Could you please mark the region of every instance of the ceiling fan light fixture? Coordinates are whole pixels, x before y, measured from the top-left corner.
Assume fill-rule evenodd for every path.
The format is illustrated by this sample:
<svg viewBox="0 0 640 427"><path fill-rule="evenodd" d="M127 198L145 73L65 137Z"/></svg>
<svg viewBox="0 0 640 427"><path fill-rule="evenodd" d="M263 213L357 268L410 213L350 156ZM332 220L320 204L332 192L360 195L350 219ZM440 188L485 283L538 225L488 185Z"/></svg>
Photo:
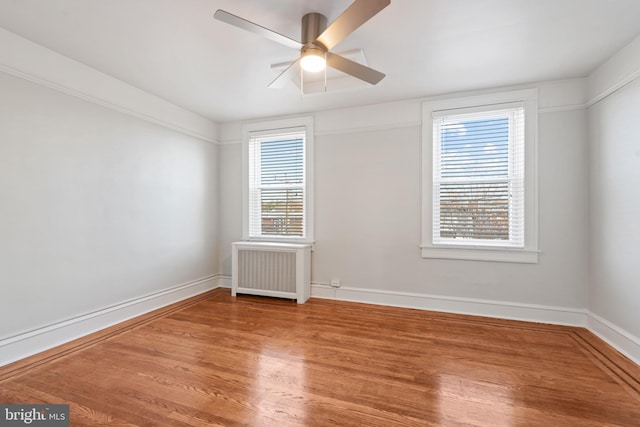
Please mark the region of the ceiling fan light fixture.
<svg viewBox="0 0 640 427"><path fill-rule="evenodd" d="M346 37L368 21L390 4L391 0L353 0L350 6L346 9L327 27L327 17L317 12L309 12L302 17L300 41L295 40L260 25L220 9L213 14L215 19L262 36L288 47L300 49L300 56L294 61L277 77L268 86L277 88L282 77L300 69L301 85L302 88L303 71L317 72L325 70L327 66L373 85L378 83L386 76L380 72L332 52L332 49ZM327 77L325 71L325 86Z"/></svg>
<svg viewBox="0 0 640 427"><path fill-rule="evenodd" d="M302 53L301 62L301 66L305 71L312 72L317 72L321 71L325 69L326 65L325 52L318 48L308 48Z"/></svg>

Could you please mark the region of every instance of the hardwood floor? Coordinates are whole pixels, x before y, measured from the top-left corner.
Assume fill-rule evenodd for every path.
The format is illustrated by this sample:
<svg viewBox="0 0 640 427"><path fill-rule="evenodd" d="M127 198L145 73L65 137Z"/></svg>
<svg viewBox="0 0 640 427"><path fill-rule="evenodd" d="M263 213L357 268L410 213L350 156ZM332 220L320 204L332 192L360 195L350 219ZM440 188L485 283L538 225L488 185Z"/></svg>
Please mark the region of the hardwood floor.
<svg viewBox="0 0 640 427"><path fill-rule="evenodd" d="M217 290L0 369L0 403L70 403L71 425L156 426L302 426L429 426L640 426L640 368L584 329L315 299L305 304L258 297L231 297L228 290Z"/></svg>

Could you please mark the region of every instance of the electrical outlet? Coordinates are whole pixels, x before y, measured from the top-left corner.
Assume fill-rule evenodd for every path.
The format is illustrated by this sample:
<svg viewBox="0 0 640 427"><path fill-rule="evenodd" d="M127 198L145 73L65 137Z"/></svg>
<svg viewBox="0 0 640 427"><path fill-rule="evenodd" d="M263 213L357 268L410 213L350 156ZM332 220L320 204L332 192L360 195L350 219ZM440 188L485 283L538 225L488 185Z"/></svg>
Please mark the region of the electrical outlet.
<svg viewBox="0 0 640 427"><path fill-rule="evenodd" d="M332 279L331 282L331 286L337 288L341 286L341 282L340 279Z"/></svg>

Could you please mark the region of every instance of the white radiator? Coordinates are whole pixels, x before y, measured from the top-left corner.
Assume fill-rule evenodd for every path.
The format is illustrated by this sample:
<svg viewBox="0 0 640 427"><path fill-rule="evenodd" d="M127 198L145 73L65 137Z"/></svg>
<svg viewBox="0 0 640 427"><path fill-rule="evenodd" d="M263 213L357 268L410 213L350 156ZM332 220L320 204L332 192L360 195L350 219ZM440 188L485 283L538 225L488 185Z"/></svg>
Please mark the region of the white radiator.
<svg viewBox="0 0 640 427"><path fill-rule="evenodd" d="M306 244L271 243L262 242L233 242L232 247L232 295L247 294L296 299L298 303L305 303L310 298L310 272L311 246Z"/></svg>

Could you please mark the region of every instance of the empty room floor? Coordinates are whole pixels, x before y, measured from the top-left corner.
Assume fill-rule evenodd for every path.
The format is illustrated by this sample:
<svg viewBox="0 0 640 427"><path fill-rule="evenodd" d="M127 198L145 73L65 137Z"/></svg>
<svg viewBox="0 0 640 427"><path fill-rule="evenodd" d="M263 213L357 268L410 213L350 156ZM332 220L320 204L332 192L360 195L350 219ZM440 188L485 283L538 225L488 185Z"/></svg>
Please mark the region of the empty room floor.
<svg viewBox="0 0 640 427"><path fill-rule="evenodd" d="M227 289L218 289L0 369L0 401L4 403L70 403L71 425L246 426L423 426L427 425L506 426L640 426L640 368L584 329L317 299L299 305L290 301L249 296L231 297Z"/></svg>

